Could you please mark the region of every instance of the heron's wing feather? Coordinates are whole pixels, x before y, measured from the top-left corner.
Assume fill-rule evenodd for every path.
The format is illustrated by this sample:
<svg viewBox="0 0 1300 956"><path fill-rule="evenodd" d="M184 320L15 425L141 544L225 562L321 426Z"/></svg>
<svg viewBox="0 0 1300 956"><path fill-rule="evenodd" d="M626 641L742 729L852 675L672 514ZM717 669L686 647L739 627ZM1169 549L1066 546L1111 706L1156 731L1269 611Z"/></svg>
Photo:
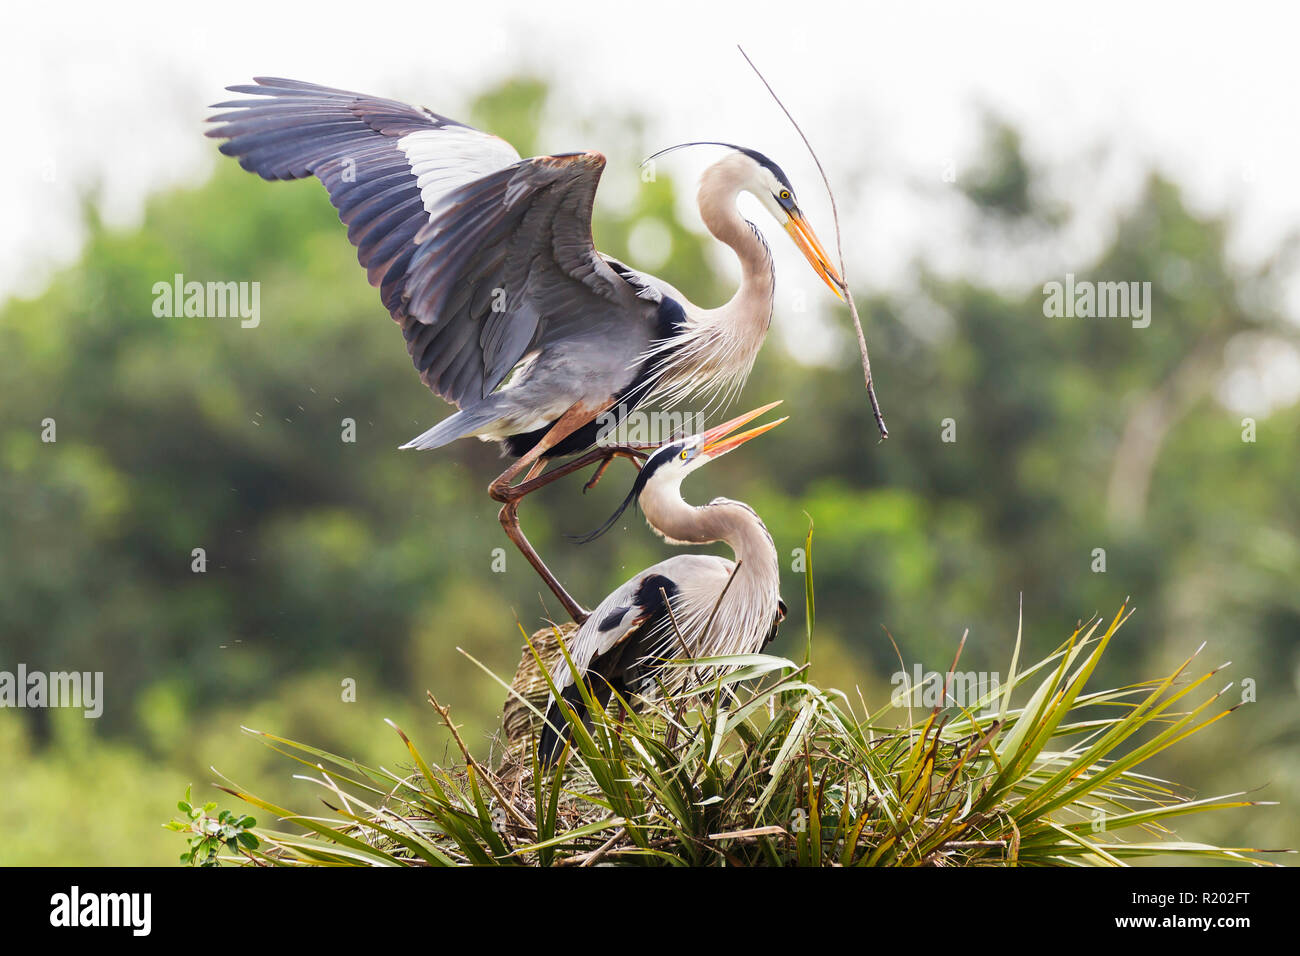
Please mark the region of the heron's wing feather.
<svg viewBox="0 0 1300 956"><path fill-rule="evenodd" d="M603 710L615 691L628 697L630 671L641 656L645 635L669 620L668 603L677 592L677 586L671 579L648 571L625 583L600 604L570 641L569 655L577 671L576 678L565 660L559 662L552 677L555 688L581 722L590 726L588 709L579 688L579 680L585 683L592 698ZM553 763L561 745L572 736L566 716L553 693L548 699L543 727L538 746L540 759L547 765Z"/></svg>
<svg viewBox="0 0 1300 956"><path fill-rule="evenodd" d="M489 394L528 352L584 329L643 311L627 284L593 250L590 227L591 206L604 161L597 153L582 153L525 160L505 141L423 108L353 92L285 79L256 78L255 84L229 88L252 97L218 104L209 136L226 140L220 150L265 179L320 178L386 307L402 327L412 359L428 387L460 407Z"/></svg>
<svg viewBox="0 0 1300 956"><path fill-rule="evenodd" d="M663 628L672 626L662 597L666 594L676 616L680 619L689 610L680 604L683 595L718 594L730 573L732 562L715 555L681 554L657 563L626 582L608 596L594 611L569 642L570 655L579 671L586 671L637 634L654 632L657 638ZM566 665L561 664L554 676L557 687L572 680Z"/></svg>
<svg viewBox="0 0 1300 956"><path fill-rule="evenodd" d="M418 323L406 326L408 348L427 381L440 383L458 396L477 384L485 397L529 351L596 330L618 336L633 316L649 320L656 310L596 252L591 236L591 212L604 158L595 152L529 159L487 175L428 202L430 220L417 236L407 280L408 310Z"/></svg>
<svg viewBox="0 0 1300 956"><path fill-rule="evenodd" d="M597 703L606 707L614 690L627 697L653 690L656 667L642 665L661 655L673 658L671 639L674 620L683 612L681 602L686 591L699 591L700 578L712 583L714 592L718 592L734 564L718 556L686 554L665 559L626 582L604 599L569 641L569 657ZM539 742L539 754L546 764L552 763L564 741L570 736L563 713L552 694L548 699L545 724ZM551 678L560 695L584 723L589 723L586 706L567 662L560 661Z"/></svg>

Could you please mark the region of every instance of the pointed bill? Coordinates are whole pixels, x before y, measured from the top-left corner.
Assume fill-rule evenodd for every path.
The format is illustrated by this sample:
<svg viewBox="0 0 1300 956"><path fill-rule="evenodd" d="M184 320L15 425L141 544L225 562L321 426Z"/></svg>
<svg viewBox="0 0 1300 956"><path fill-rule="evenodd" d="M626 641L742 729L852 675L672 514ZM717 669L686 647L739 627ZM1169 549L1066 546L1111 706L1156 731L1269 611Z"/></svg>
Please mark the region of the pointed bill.
<svg viewBox="0 0 1300 956"><path fill-rule="evenodd" d="M785 225L785 229L817 273L840 299L844 301L843 282L825 250L801 212L796 209L791 214Z"/></svg>
<svg viewBox="0 0 1300 956"><path fill-rule="evenodd" d="M716 458L733 450L748 441L776 427L788 418L784 417L733 436L733 432L780 404L779 400L746 413L705 432L703 436L704 444L701 449L701 453L710 458Z"/></svg>

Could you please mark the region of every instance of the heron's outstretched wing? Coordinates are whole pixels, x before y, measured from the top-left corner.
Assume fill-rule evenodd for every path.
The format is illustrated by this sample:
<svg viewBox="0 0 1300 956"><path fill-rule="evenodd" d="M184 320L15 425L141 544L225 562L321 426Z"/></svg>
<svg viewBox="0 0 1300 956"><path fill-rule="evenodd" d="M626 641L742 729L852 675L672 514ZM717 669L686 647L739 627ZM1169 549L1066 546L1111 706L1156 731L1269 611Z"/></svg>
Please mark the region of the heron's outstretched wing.
<svg viewBox="0 0 1300 956"><path fill-rule="evenodd" d="M605 158L596 152L522 159L507 142L420 107L298 81L258 77L253 84L228 89L256 97L221 103L209 136L226 140L220 150L265 179L320 178L386 307L402 328L412 360L428 388L459 407L486 397L529 352L564 337L606 324L615 335L622 321L653 309L595 251L591 235L591 210Z"/></svg>

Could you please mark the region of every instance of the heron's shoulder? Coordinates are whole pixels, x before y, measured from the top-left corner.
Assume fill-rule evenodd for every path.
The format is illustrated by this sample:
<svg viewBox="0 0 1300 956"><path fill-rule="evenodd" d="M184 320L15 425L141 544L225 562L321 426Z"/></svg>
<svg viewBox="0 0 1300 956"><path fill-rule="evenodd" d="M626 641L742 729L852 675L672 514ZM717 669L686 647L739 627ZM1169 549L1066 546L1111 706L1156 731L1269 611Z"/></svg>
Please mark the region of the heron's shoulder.
<svg viewBox="0 0 1300 956"><path fill-rule="evenodd" d="M607 596L596 608L580 630L610 631L614 615L621 618L628 610L650 607L662 603L661 590L671 597L679 587L678 580L667 566L669 562L665 561L648 568L626 581Z"/></svg>
<svg viewBox="0 0 1300 956"><path fill-rule="evenodd" d="M653 333L655 339L671 339L681 333L688 324L688 304L684 296L668 283L650 274L638 271L606 254L601 253L601 258L632 290L637 298L652 305L655 310L655 327Z"/></svg>
<svg viewBox="0 0 1300 956"><path fill-rule="evenodd" d="M731 573L735 563L718 555L698 554L678 554L670 557L648 567L624 583L607 597L591 615L588 625L603 615L607 616L617 608L651 609L661 604L664 593L671 599L683 588L701 580L724 579Z"/></svg>
<svg viewBox="0 0 1300 956"><path fill-rule="evenodd" d="M630 579L610 594L595 608L570 641L571 655L580 672L584 672L593 661L627 639L644 626L652 626L667 618L667 602L673 602L683 585L683 570L666 566L671 562L661 562Z"/></svg>

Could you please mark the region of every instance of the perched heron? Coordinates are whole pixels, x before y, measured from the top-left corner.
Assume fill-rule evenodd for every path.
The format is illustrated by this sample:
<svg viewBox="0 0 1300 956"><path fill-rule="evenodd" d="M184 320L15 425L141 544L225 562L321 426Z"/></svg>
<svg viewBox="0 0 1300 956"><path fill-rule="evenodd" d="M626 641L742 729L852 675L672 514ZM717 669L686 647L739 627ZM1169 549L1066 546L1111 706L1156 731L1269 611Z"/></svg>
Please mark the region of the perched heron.
<svg viewBox="0 0 1300 956"><path fill-rule="evenodd" d="M543 475L548 459L580 453L597 445L601 427L648 401L671 405L687 398L730 400L747 377L773 317L774 272L770 251L760 231L737 211L738 194L748 191L783 226L820 276L841 299L843 282L799 209L790 180L774 162L754 150L721 144L728 152L703 173L698 194L699 213L711 234L734 249L741 266L741 285L725 306L709 309L691 303L671 285L597 252L591 234L592 206L606 157L594 151L523 158L507 142L421 107L293 80L256 77L255 84L227 88L250 97L217 104L210 136L222 139L221 152L238 158L242 167L272 181L316 176L324 185L383 302L402 329L409 354L425 385L459 410L402 447L430 450L464 436L499 442L515 461L489 485L506 532L577 622L588 613L560 586L522 533L517 514L519 498L564 474L598 462L589 487L617 455L636 459L637 452L610 444Z"/></svg>
<svg viewBox="0 0 1300 956"><path fill-rule="evenodd" d="M708 554L679 554L645 569L606 597L567 642L576 676L562 660L551 675L560 696L585 724L590 720L577 680L583 681L594 700L604 708L615 691L633 707L638 698L654 697L662 686L673 692L682 688L690 678L685 669L664 669L664 661L756 652L773 639L786 610L780 598L778 557L774 542L759 516L746 504L721 497L704 506L692 506L683 499L680 486L685 476L783 422L784 418L732 435L737 429L776 406L778 401L694 436L665 445L646 460L627 498L608 521L584 540L602 535L635 500L653 530L671 544L726 543L734 553L735 561ZM552 765L572 731L553 694L549 699L538 752L544 764Z"/></svg>

